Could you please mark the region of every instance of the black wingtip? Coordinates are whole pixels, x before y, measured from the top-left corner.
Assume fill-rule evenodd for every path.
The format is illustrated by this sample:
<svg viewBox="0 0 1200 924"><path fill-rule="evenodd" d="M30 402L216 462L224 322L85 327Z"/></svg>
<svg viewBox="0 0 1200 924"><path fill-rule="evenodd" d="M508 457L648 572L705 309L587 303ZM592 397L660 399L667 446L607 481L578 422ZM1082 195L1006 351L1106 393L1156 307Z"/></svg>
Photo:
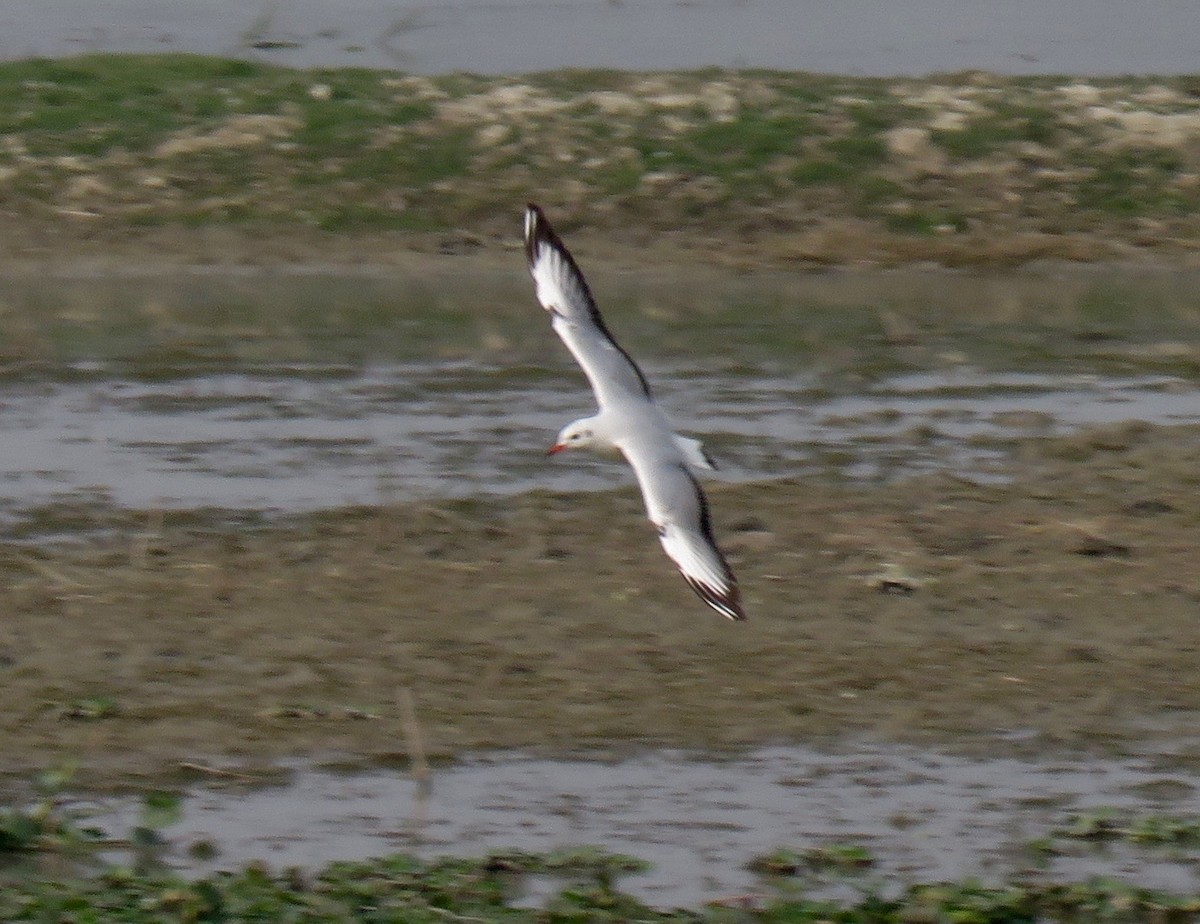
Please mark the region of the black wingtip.
<svg viewBox="0 0 1200 924"><path fill-rule="evenodd" d="M738 585L734 582L724 593L717 590L684 574L687 583L706 604L719 613L732 621L745 621L747 617L741 603Z"/></svg>
<svg viewBox="0 0 1200 924"><path fill-rule="evenodd" d="M545 240L553 241L554 235L542 209L536 203L527 203L525 215L525 247L527 259L532 267L537 257L536 249L538 241Z"/></svg>
<svg viewBox="0 0 1200 924"><path fill-rule="evenodd" d="M694 490L699 510L699 526L701 534L719 561L727 582L724 591L695 579L681 570L682 574L687 582L702 600L715 610L733 621L745 621L746 617L740 598L740 590L736 579L714 538L710 511L707 498L697 478L686 465L681 465L682 471L690 481Z"/></svg>
<svg viewBox="0 0 1200 924"><path fill-rule="evenodd" d="M617 351L621 353L633 369L639 379L643 393L648 397L651 393L647 380L632 358L616 341L608 329L596 306L594 298L588 284L571 253L554 229L539 206L533 203L527 203L525 215L525 250L530 271L535 271L538 262L545 254L546 247L568 268L568 273L581 298L585 302L592 322Z"/></svg>

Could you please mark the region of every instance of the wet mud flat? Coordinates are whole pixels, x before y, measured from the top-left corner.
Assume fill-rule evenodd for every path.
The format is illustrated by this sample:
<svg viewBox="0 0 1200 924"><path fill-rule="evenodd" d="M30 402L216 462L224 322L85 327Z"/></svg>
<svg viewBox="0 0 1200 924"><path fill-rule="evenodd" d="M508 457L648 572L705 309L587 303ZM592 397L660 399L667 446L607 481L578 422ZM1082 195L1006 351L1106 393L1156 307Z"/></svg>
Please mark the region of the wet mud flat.
<svg viewBox="0 0 1200 924"><path fill-rule="evenodd" d="M401 691L410 690L429 753L434 759L500 748L613 753L666 746L732 749L774 742L868 738L969 749L999 732L1017 735L1029 747L1120 751L1142 740L1195 727L1200 687L1189 682L1200 641L1200 582L1194 566L1200 502L1196 427L1128 424L1024 442L1015 449L1009 481L981 484L947 473L866 485L831 475L711 488L717 530L743 583L750 623L733 626L704 611L658 552L633 489L338 509L275 522L200 512L127 512L95 505L45 512L94 535L44 546L8 542L2 548L0 664L5 690L3 770L10 782L48 765L77 759L85 783L115 785L188 776L182 764L253 767L296 755L343 754L360 763L408 761Z"/></svg>

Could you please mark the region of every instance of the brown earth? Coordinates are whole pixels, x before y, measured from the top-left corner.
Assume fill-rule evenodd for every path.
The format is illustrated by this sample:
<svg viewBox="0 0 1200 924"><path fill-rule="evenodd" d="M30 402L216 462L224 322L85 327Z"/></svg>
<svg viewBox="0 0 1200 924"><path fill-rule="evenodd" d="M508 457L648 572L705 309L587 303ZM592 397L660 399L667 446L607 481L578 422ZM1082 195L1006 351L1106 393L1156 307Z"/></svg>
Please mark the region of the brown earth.
<svg viewBox="0 0 1200 924"><path fill-rule="evenodd" d="M1015 451L1010 483L981 485L944 475L881 485L851 484L833 477L711 488L716 527L744 589L749 622L729 624L696 601L659 551L634 490L579 496L528 495L504 501L447 502L334 512L274 526L223 526L181 514L96 514L109 537L48 547L0 546L0 678L3 684L0 770L18 780L38 769L77 759L88 784L125 784L172 773L184 765L251 767L288 755L347 755L356 760L404 758L411 739L400 703L411 690L420 727L433 756L495 748L597 749L669 745L715 747L859 736L963 746L1005 733L1028 733L1033 747L1132 747L1147 736L1193 732L1200 702L1195 666L1200 644L1200 577L1196 569L1200 510L1195 429L1131 426L1024 444Z"/></svg>
<svg viewBox="0 0 1200 924"><path fill-rule="evenodd" d="M735 272L766 269L818 272L831 267L907 267L925 265L983 271L1051 264L1110 264L1187 269L1198 265L1196 239L1149 234L1144 240L1115 236L1107 229L1097 233L1053 234L993 228L954 235L914 237L887 233L859 220L821 217L804 233L782 233L752 222L699 234L694 228L675 232L633 227L615 232L560 219L568 213L557 211L551 216L570 238L573 249L590 255L592 261L629 267L671 265L717 267ZM225 225L132 228L120 222L45 220L24 216L14 223L0 219L0 242L8 274L69 268L73 272L124 272L175 267L291 267L295 266L419 268L431 257L469 256L472 271L489 264L508 267L519 261L522 201L514 199L509 209L496 213L482 229L435 232L381 232L333 233L300 226L286 230Z"/></svg>

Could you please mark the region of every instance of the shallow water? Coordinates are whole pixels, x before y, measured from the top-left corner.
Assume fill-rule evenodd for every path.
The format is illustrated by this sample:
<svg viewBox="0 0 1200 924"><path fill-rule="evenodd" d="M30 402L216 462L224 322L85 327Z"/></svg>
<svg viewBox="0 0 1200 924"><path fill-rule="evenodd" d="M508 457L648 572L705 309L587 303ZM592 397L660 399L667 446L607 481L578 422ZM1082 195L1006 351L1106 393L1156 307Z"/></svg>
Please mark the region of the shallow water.
<svg viewBox="0 0 1200 924"><path fill-rule="evenodd" d="M0 424L9 438L0 461L0 516L12 517L43 503L93 497L131 508L217 508L285 512L418 499L513 493L535 489L594 490L632 483L625 465L581 453L548 461L543 452L563 424L594 410L588 385L545 324L520 271L434 261L419 272L255 271L115 272L6 277L5 341L13 356L0 372ZM921 271L759 275L605 272L595 273L614 329L642 364L679 429L702 436L726 480L756 480L833 470L859 478L882 478L938 469L989 479L1015 439L1064 434L1078 427L1138 420L1157 425L1200 421L1200 398L1190 346L1195 337L1195 273L1122 273L1111 267L982 275ZM895 315L900 337L889 337L885 321Z"/></svg>
<svg viewBox="0 0 1200 924"><path fill-rule="evenodd" d="M210 507L289 512L422 498L514 493L540 488L568 491L598 489L632 482L624 464L583 455L547 460L543 451L563 423L593 411L585 382L574 372L443 363L377 367L361 372L309 377L297 368L205 376L153 383L104 379L82 382L8 382L0 385L0 424L8 438L0 466L0 490L7 513L82 493L95 493L127 508ZM1137 420L1158 424L1200 423L1200 387L1171 377L1053 376L1021 373L933 372L886 378L852 393L829 395L809 377L650 369L659 397L681 428L704 438L722 467L717 478L735 481L789 476L830 465L856 477L875 478L945 468L975 477L989 477L1006 441L1028 436L1061 434L1082 426Z"/></svg>
<svg viewBox="0 0 1200 924"><path fill-rule="evenodd" d="M1133 758L1076 760L1034 759L1000 745L997 756L978 758L870 744L829 752L802 747L772 747L722 762L673 751L613 762L496 756L436 769L427 800L407 775L386 770L349 775L298 765L286 786L248 790L201 790L185 800L183 820L162 832L172 845L166 860L191 875L262 859L272 867L317 867L336 859L366 858L396 851L474 855L505 846L541 852L568 845L595 845L654 861L652 871L623 880L622 888L657 906L687 906L764 887L744 866L751 858L780 847L799 850L837 843L866 845L879 861L861 881L895 886L898 882L955 880L973 876L994 883L1030 869L1029 841L1046 836L1071 813L1107 807L1176 817L1200 811L1200 792L1189 769L1172 764L1177 743ZM1066 853L1053 859L1045 873L1069 880L1111 874L1150 888L1183 891L1194 888L1199 865L1195 852L1111 847L1102 852L1059 840ZM112 833L123 834L137 821L133 803L111 808L99 820ZM221 850L215 860L197 860L186 855L188 845L209 839Z"/></svg>
<svg viewBox="0 0 1200 924"><path fill-rule="evenodd" d="M883 76L978 69L1007 73L1162 74L1200 72L1200 8L1195 3L1155 0L1133 5L1091 0L1051 3L1017 0L991 4L958 0L690 0L668 3L657 0L460 0L436 3L348 0L334 5L322 0L246 3L233 0L188 0L166 3L149 0L8 0L0 11L0 57L60 56L90 51L187 52L250 56L299 67L357 66L395 68L421 73L514 73L570 67L649 70L752 67Z"/></svg>

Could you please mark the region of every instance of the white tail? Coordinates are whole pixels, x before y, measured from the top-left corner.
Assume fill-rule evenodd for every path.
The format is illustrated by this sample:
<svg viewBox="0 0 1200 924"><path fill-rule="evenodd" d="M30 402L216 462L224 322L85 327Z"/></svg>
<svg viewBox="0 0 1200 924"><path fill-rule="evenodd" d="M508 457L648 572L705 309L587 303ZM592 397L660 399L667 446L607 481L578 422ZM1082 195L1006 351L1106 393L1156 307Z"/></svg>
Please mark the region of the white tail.
<svg viewBox="0 0 1200 924"><path fill-rule="evenodd" d="M699 471L717 471L717 466L712 458L707 454L699 440L675 434L674 438L689 467Z"/></svg>

